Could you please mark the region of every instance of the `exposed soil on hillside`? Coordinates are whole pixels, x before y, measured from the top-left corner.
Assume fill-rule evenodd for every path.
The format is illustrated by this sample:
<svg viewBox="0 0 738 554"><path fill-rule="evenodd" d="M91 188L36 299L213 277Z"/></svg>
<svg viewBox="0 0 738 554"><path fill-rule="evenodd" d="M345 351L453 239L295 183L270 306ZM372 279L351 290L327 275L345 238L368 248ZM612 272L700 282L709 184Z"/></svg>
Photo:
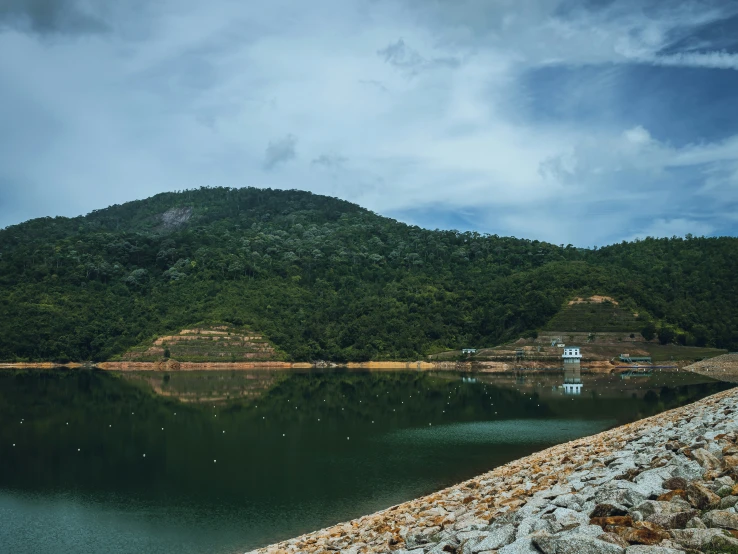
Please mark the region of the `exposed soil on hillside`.
<svg viewBox="0 0 738 554"><path fill-rule="evenodd" d="M182 363L192 362L211 363L221 363L226 362L239 363L247 361L259 362L278 361L283 358L268 340L260 334L247 330L220 325L218 326L200 326L181 330L178 334L159 337L147 344L131 349L122 356L122 362L155 362L166 356L175 359Z"/></svg>
<svg viewBox="0 0 738 554"><path fill-rule="evenodd" d="M607 296L595 295L588 298L577 297L569 301L568 305L578 304L585 303L600 303L609 302L615 305L618 305L618 302L613 299L614 298Z"/></svg>

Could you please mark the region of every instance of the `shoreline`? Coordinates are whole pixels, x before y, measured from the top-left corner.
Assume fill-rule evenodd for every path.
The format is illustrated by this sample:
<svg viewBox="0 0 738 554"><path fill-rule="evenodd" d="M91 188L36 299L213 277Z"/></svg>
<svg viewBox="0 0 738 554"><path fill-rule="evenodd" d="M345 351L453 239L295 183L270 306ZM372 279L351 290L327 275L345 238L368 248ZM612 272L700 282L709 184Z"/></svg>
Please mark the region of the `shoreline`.
<svg viewBox="0 0 738 554"><path fill-rule="evenodd" d="M209 371L269 369L279 370L286 369L354 369L377 370L407 370L432 371L436 370L483 373L505 373L517 371L539 371L564 370L563 363L533 361L527 362L504 362L488 361L476 362L380 361L339 363L325 362L281 362L277 361L231 362L220 363L212 362L179 362L175 360L154 362L113 361L93 363L86 362L82 363L74 362L65 363L43 362L31 363L27 362L7 363L0 363L0 369L29 369L33 368L48 369L62 368L73 369L97 369L107 371ZM609 361L594 360L584 362L581 371L601 373L609 373L634 369L648 369L652 366L630 366L626 368L611 364ZM676 370L689 366L690 361L671 362Z"/></svg>
<svg viewBox="0 0 738 554"><path fill-rule="evenodd" d="M525 535L518 526L525 517L532 517L545 505L561 500L549 511L573 518L579 523L573 527L564 527L567 532L580 527L585 535L599 543L605 528L591 525L589 512L570 509L579 501L593 508L591 500L584 501L584 492L593 487L593 498L611 485L616 513L633 507L622 507L624 491L642 487L637 504L641 504L657 492L668 492L661 488L667 471L654 475L669 463L691 468L691 486L705 488L698 482L704 477L717 478L719 468L707 469L721 451L704 443L726 437L710 430L720 426L729 428L732 448L738 454L738 415L732 411L738 404L738 389L730 389L688 405L594 435L558 445L514 461L456 485L357 519L254 550L250 554L314 553L336 551L358 554L396 551L417 554L428 552L493 552L502 547L499 553L538 552L531 544L536 534ZM653 524L637 526L635 513L627 525L610 525L621 539L610 537L614 551L630 554L629 545L657 544L663 541L662 547L674 546L672 528ZM490 548L465 548L464 541L482 540L498 533L504 526L507 540ZM620 476L616 460L634 456L635 462L623 467ZM737 465L727 473L738 479L738 457L726 456ZM640 456L646 447L659 452L654 458ZM654 536L660 537L657 542L641 542L641 535ZM667 510L665 501L649 507ZM544 540L556 540L556 534L547 532ZM649 491L653 480L654 494L641 494ZM738 485L732 485L733 493L738 495ZM692 438L700 444L688 446ZM684 551L677 545L673 552ZM681 506L685 512L694 508ZM594 477L585 476L589 469Z"/></svg>

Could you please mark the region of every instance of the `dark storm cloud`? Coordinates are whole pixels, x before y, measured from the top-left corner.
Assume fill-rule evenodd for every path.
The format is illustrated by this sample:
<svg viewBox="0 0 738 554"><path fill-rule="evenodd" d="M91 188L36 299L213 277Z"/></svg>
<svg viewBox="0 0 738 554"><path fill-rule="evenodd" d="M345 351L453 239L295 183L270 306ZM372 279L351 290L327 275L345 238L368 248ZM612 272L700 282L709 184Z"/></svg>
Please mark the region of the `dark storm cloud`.
<svg viewBox="0 0 738 554"><path fill-rule="evenodd" d="M80 34L104 32L108 29L107 25L100 19L82 9L78 0L0 0L0 31L4 28L12 28L18 30L31 32L42 35L51 34Z"/></svg>
<svg viewBox="0 0 738 554"><path fill-rule="evenodd" d="M278 165L286 163L296 158L296 150L297 138L293 135L289 134L283 138L270 142L265 151L263 166L265 170L270 171L274 169Z"/></svg>

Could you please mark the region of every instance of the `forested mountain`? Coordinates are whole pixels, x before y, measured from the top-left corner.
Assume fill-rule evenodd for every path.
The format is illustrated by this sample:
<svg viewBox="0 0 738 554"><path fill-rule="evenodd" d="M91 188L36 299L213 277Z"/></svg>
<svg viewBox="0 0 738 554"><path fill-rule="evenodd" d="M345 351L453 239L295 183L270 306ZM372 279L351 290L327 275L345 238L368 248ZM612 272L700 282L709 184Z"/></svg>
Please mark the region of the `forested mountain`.
<svg viewBox="0 0 738 554"><path fill-rule="evenodd" d="M590 250L529 240L451 231L427 230L385 218L347 202L305 192L247 188L204 188L197 190L170 193L93 212L85 217L36 219L0 231L0 360L104 360L156 335L170 333L192 324L221 322L247 326L265 335L294 360L414 359L437 351L470 346L488 346L539 329L574 295L606 294L617 298L621 306L638 312L644 327L659 331L663 340L738 349L738 238L649 239Z"/></svg>

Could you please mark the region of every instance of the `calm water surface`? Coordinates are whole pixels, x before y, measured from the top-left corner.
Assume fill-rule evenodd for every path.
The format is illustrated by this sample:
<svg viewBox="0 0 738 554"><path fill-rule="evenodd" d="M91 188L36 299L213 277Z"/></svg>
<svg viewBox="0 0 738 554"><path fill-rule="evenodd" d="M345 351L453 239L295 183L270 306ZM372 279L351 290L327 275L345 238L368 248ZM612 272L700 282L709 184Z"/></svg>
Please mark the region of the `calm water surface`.
<svg viewBox="0 0 738 554"><path fill-rule="evenodd" d="M629 378L582 374L580 394L564 392L564 372L505 376L417 372L237 372L111 373L80 371L0 371L0 550L17 553L237 553L380 509L439 489L555 443L571 440L687 403L730 386L691 374L658 374ZM566 375L567 381L577 381L579 376Z"/></svg>

